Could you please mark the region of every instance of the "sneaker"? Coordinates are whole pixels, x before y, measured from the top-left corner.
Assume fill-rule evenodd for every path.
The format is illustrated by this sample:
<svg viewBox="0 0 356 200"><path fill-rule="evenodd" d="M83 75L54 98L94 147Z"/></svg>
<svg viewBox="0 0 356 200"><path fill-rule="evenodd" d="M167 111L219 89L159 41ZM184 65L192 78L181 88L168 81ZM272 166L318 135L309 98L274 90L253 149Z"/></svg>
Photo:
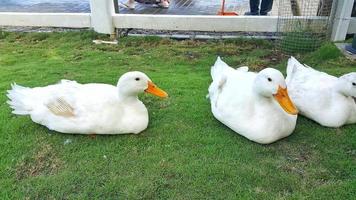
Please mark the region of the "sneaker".
<svg viewBox="0 0 356 200"><path fill-rule="evenodd" d="M164 8L169 8L169 1L167 0L162 0L157 4L161 7Z"/></svg>
<svg viewBox="0 0 356 200"><path fill-rule="evenodd" d="M119 3L119 6L124 8L131 9L131 10L135 9L135 3L136 5L135 1L129 1L131 0L127 1L127 3Z"/></svg>
<svg viewBox="0 0 356 200"><path fill-rule="evenodd" d="M255 16L260 14L257 12L245 12L244 15L249 16Z"/></svg>
<svg viewBox="0 0 356 200"><path fill-rule="evenodd" d="M265 16L269 15L269 13L261 12L260 13L261 16Z"/></svg>

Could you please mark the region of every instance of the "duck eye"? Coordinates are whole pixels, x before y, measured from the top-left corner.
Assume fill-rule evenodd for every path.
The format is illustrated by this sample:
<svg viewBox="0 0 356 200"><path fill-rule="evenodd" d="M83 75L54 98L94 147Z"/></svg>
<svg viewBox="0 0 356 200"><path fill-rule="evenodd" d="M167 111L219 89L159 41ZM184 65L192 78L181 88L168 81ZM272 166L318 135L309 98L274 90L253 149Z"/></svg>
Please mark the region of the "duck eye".
<svg viewBox="0 0 356 200"><path fill-rule="evenodd" d="M270 78L268 78L268 81L271 82L273 80Z"/></svg>
<svg viewBox="0 0 356 200"><path fill-rule="evenodd" d="M356 86L356 83L354 82L351 84L354 86Z"/></svg>
<svg viewBox="0 0 356 200"><path fill-rule="evenodd" d="M139 81L141 79L137 77L137 78L134 79L137 81Z"/></svg>

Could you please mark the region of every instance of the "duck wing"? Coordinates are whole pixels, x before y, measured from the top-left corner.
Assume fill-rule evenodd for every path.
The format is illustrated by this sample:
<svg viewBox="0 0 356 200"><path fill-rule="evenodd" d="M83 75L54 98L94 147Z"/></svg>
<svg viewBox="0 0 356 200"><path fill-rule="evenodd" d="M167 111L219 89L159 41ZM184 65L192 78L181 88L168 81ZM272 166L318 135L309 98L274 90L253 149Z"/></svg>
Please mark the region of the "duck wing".
<svg viewBox="0 0 356 200"><path fill-rule="evenodd" d="M73 105L72 107L64 98L60 97L52 101L47 103L46 106L50 112L51 112L55 115L65 117L75 117Z"/></svg>
<svg viewBox="0 0 356 200"><path fill-rule="evenodd" d="M320 108L327 105L329 103L332 96L332 88L336 82L337 78L333 76L327 74L323 72L318 71L306 65L300 63L293 57L291 57L288 62L286 84L287 82L288 91L293 102L295 103L302 114L311 114Z"/></svg>
<svg viewBox="0 0 356 200"><path fill-rule="evenodd" d="M233 73L237 71L246 72L248 71L248 67L242 67L235 69L232 68L223 61L222 61L220 57L218 57L215 63L211 68L211 76L213 80L213 81L209 87L209 95L208 95L212 103L215 102L216 105L217 101L219 95L223 89L227 81L227 79L228 75Z"/></svg>
<svg viewBox="0 0 356 200"><path fill-rule="evenodd" d="M329 89L335 82L333 81L337 80L337 78L326 73L318 71L306 65L301 64L298 60L293 57L292 57L288 60L286 81L288 88L289 89L293 89L291 88L297 89L297 87L308 87L309 90L321 90L327 88Z"/></svg>
<svg viewBox="0 0 356 200"><path fill-rule="evenodd" d="M57 84L44 87L29 88L13 84L7 95L9 99L8 103L13 110L12 113L20 115L30 115L32 120L53 130L66 133L88 133L101 124L106 123L111 116L110 115L114 106L111 106L117 101L117 92L115 86L103 84L80 84L74 81L62 80ZM123 112L118 108L113 112L118 115Z"/></svg>
<svg viewBox="0 0 356 200"><path fill-rule="evenodd" d="M40 110L47 110L53 114L60 116L65 116L69 117L74 115L73 98L67 98L73 96L81 85L74 81L62 80L57 84L44 87L29 88L18 85L16 83L12 84L12 89L7 91L7 95L9 99L7 102L13 110L12 113L20 115L30 115Z"/></svg>

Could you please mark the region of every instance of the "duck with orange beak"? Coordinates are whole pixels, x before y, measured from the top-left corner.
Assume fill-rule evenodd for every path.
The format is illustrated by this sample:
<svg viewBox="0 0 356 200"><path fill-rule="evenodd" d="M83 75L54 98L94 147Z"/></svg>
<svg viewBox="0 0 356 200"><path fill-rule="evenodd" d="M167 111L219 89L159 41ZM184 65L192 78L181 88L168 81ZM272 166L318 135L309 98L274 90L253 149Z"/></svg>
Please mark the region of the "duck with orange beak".
<svg viewBox="0 0 356 200"><path fill-rule="evenodd" d="M319 71L301 63L296 58L292 57L288 60L286 81L290 92L291 98L299 110L300 114L318 123L323 126L334 128L338 128L348 124L356 124L356 72L351 72L338 77Z"/></svg>
<svg viewBox="0 0 356 200"><path fill-rule="evenodd" d="M95 83L85 84L81 84L74 81L62 80L60 83L43 87L29 88L13 84L7 95L9 99L8 103L13 110L13 114L24 115L29 115L34 122L45 126L51 130L63 133L80 134L127 134L131 133L138 134L147 128L149 120L148 111L144 104L138 99L138 95L144 92L149 93L162 98L166 98L169 95L164 91L156 86L144 73L135 71L126 73L121 76L116 87L112 85Z"/></svg>
<svg viewBox="0 0 356 200"><path fill-rule="evenodd" d="M282 138L289 136L295 129L298 111L289 97L287 87L282 73L275 69L267 68L257 73L248 71L248 67L242 67L235 69L231 68L219 58L218 58L215 64L212 68L211 73L213 81L209 88L209 96L211 103L211 107L214 117L237 133L257 143L266 144L272 143Z"/></svg>

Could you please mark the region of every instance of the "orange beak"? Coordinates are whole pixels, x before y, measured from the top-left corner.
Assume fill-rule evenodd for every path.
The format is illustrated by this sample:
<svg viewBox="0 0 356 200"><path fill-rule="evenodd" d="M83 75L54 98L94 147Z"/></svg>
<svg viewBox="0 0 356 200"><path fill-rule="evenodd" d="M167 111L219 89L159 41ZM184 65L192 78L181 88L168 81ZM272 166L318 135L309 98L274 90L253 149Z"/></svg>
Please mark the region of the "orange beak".
<svg viewBox="0 0 356 200"><path fill-rule="evenodd" d="M288 113L292 115L296 115L298 114L298 110L297 109L291 100L288 94L287 89L288 88L283 89L283 88L279 86L277 93L277 94L274 95L274 97L283 109Z"/></svg>
<svg viewBox="0 0 356 200"><path fill-rule="evenodd" d="M145 92L150 93L159 97L166 98L164 97L168 97L168 94L164 91L156 86L153 82L149 81L148 82L148 86L146 90L145 91Z"/></svg>

